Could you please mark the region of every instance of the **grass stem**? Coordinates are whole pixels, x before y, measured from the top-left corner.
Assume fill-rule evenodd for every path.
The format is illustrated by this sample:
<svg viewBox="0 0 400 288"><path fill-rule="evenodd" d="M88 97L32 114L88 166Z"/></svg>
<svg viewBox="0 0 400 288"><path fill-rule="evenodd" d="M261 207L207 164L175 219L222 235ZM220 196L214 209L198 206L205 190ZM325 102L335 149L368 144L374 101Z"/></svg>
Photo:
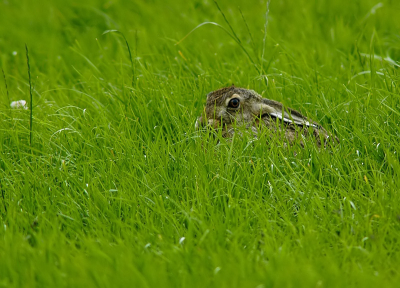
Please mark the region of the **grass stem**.
<svg viewBox="0 0 400 288"><path fill-rule="evenodd" d="M265 47L267 32L268 21L269 13L270 0L268 0L267 5L266 13L266 17L264 27L263 45L261 60L261 64L260 62L261 68L261 73L265 72L263 71L264 61Z"/></svg>
<svg viewBox="0 0 400 288"><path fill-rule="evenodd" d="M225 15L218 4L219 3L215 0L214 1L214 2L222 15L225 21L228 25L232 33L234 39L239 45L247 56L254 66L258 73L260 73L260 71L259 69L243 45L240 39L235 32L233 28L227 19Z"/></svg>
<svg viewBox="0 0 400 288"><path fill-rule="evenodd" d="M29 106L30 112L30 126L29 139L29 143L31 147L32 145L32 140L33 118L33 103L32 88L31 77L30 68L29 53L27 44L25 44L26 51L26 55L28 72L29 84L30 102L30 108Z"/></svg>
<svg viewBox="0 0 400 288"><path fill-rule="evenodd" d="M239 6L238 8L240 13L245 24L247 30L249 34L253 50L254 55L257 55L256 48L253 37L246 20Z"/></svg>
<svg viewBox="0 0 400 288"><path fill-rule="evenodd" d="M2 72L4 80L6 91L7 98L8 102L8 106L10 103L9 93L8 86L4 70L3 69L2 67Z"/></svg>
<svg viewBox="0 0 400 288"><path fill-rule="evenodd" d="M123 33L117 30L106 30L102 35L110 33L116 33L122 36L126 44L129 55L130 63L131 61L132 79L132 88L134 87L135 77L135 72L132 55L130 47L128 42L126 38ZM137 33L136 34L137 36Z"/></svg>

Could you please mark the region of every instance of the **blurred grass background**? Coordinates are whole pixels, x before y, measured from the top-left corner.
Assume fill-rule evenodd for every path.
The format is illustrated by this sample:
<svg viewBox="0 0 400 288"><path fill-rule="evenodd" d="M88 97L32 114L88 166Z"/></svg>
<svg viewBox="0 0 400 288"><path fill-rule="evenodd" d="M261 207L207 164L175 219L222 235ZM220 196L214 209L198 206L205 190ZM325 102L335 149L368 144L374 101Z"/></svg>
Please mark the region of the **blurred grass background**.
<svg viewBox="0 0 400 288"><path fill-rule="evenodd" d="M213 1L43 1L39 2L0 0L0 65L4 72L0 84L0 197L0 287L108 287L123 286L148 287L398 287L400 209L399 184L399 147L400 99L399 92L400 30L398 1L277 1L272 0L269 9L264 61L262 55L267 1L217 1L220 7L261 72L257 71L236 42L217 26L202 26L179 44L174 45L199 24L210 21L230 29ZM232 84L255 90L264 96L298 109L337 135L342 141L338 147L319 150L310 143L303 149L296 147L283 148L278 138L272 143L239 138L217 145L204 134L195 132L194 124L203 107L207 92ZM30 99L25 44L28 45L33 88L33 138L29 146L29 110L9 109L12 101ZM125 40L116 33L101 34L107 30L118 30L124 34L132 51L134 78Z"/></svg>

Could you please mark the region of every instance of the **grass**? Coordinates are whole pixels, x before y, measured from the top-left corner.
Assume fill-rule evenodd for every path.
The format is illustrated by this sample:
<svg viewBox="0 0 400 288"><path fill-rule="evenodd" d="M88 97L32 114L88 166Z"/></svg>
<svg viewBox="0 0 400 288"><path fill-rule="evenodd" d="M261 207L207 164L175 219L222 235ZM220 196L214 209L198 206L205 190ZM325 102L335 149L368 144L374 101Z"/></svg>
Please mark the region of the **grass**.
<svg viewBox="0 0 400 288"><path fill-rule="evenodd" d="M219 8L211 1L145 1L127 2L109 1L42 1L40 5L22 1L0 1L0 11L6 11L0 19L0 64L5 77L0 83L0 202L0 287L359 287L397 287L399 282L400 194L399 136L400 110L399 76L400 44L399 4L395 1L270 1L264 54L264 30L267 2L218 1ZM207 92L232 84L251 89L303 112L337 135L342 143L330 149L318 149L310 142L302 150L298 146L285 148L279 138L267 143L262 136L257 142L242 137L218 144L194 129L195 118L201 114ZM179 44L174 45L200 23L214 22L228 30L227 20L241 43L211 24L197 29ZM30 99L30 88L32 92L31 110L9 109L10 101ZM26 66L25 42L29 48L30 84ZM247 51L263 74L259 73L242 49ZM124 38L115 33L101 34L108 30L119 30Z"/></svg>

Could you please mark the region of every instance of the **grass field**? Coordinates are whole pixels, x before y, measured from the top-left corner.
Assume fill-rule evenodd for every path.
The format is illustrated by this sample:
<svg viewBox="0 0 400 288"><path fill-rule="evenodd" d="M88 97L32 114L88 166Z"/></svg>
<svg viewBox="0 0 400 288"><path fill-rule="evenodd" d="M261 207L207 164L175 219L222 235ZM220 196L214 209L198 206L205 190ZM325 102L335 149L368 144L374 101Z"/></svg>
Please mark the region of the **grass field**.
<svg viewBox="0 0 400 288"><path fill-rule="evenodd" d="M400 279L400 126L400 4L397 0L271 1L266 25L267 1L218 1L220 10L212 0L86 1L28 1L0 0L0 65L4 72L0 79L0 287L372 287L399 287ZM319 149L309 141L304 149L284 146L279 139L267 144L262 137L256 141L238 137L215 145L206 133L195 131L194 125L204 106L207 93L230 84L255 90L265 97L280 101L317 121L340 138L341 144L328 149ZM29 108L32 102L32 129L30 133L30 109L10 109L10 102L25 99ZM32 97L31 101L25 43L29 50ZM204 24L177 45L196 25L213 21L222 26ZM129 42L131 60L124 37Z"/></svg>

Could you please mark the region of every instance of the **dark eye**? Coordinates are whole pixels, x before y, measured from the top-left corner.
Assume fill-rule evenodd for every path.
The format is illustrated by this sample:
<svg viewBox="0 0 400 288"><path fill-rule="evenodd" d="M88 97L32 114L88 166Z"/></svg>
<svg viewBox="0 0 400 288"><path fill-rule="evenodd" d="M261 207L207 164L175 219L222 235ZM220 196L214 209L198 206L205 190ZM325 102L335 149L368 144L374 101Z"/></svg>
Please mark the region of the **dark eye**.
<svg viewBox="0 0 400 288"><path fill-rule="evenodd" d="M240 103L240 100L236 98L234 98L230 100L228 106L229 107L234 108L238 108Z"/></svg>

